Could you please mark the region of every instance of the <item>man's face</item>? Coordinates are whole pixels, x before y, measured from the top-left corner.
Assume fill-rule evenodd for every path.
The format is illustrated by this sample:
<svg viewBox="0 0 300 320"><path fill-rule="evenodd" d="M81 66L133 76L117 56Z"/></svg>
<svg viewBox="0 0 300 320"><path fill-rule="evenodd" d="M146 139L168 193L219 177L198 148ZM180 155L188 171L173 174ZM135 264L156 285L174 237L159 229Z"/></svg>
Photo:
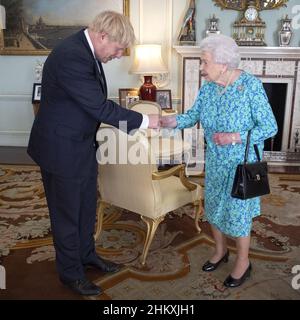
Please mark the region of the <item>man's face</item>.
<svg viewBox="0 0 300 320"><path fill-rule="evenodd" d="M224 65L220 64L214 62L212 55L210 52L204 52L200 55L201 59L201 65L200 69L201 71L201 75L208 81L212 81L214 82L218 80L221 74L221 73L224 69Z"/></svg>
<svg viewBox="0 0 300 320"><path fill-rule="evenodd" d="M95 43L93 43L95 54L98 60L99 60L103 63L107 63L109 61L116 58L118 59L122 57L123 53L124 53L125 47L116 42L109 40L109 38L107 34L102 33L98 33L95 38Z"/></svg>

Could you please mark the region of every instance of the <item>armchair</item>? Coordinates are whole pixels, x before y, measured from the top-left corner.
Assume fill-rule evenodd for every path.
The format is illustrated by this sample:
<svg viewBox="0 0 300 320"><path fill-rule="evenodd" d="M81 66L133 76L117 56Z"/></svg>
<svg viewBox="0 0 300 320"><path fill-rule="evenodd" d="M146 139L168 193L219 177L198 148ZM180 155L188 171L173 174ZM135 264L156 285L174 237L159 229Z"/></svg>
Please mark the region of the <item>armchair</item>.
<svg viewBox="0 0 300 320"><path fill-rule="evenodd" d="M161 114L162 113L160 105L158 103L150 101L138 100L140 101L135 102L130 105L129 106L130 109L135 111L140 112L144 114Z"/></svg>
<svg viewBox="0 0 300 320"><path fill-rule="evenodd" d="M133 136L129 136L125 133L113 127L105 128L100 128L96 136L100 146L97 151L97 160L99 164L99 177L100 205L97 212L97 222L95 236L96 240L99 236L102 228L104 208L107 204L116 206L139 214L147 226L147 232L141 257L141 264L145 264L149 249L157 228L161 221L163 221L166 215L172 211L189 203L194 204L196 212L195 217L195 225L197 232L201 231L198 222L203 209L201 199L201 186L187 180L183 164L178 165L168 170L159 172L157 168L156 160L157 160L148 138L138 130ZM125 146L123 145L126 140L126 157L118 151ZM127 159L127 163L124 163L124 159Z"/></svg>
<svg viewBox="0 0 300 320"><path fill-rule="evenodd" d="M161 116L162 115L162 111L160 106L158 103L150 101L140 100L139 101L132 103L134 104L129 105L129 109L130 109L137 112L148 115L149 114L157 114ZM148 137L154 137L158 135L159 131L156 129L142 129L141 131L145 132Z"/></svg>

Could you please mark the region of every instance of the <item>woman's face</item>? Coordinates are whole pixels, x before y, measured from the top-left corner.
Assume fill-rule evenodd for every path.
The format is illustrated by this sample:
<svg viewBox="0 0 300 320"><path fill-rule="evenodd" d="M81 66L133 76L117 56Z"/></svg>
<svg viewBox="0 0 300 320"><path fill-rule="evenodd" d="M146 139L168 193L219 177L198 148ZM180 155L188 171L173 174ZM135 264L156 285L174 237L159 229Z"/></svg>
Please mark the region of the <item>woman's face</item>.
<svg viewBox="0 0 300 320"><path fill-rule="evenodd" d="M205 80L210 81L217 82L223 73L227 70L227 66L223 64L219 64L214 62L212 54L209 52L204 52L206 51L202 52L200 56L201 58L201 64L200 68L201 74L205 79Z"/></svg>

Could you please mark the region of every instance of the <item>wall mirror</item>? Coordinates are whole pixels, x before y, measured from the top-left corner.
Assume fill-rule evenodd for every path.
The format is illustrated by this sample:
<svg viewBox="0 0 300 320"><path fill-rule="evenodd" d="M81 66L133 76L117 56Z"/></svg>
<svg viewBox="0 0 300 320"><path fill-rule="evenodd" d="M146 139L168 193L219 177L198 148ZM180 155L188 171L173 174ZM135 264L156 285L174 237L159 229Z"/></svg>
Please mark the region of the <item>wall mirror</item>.
<svg viewBox="0 0 300 320"><path fill-rule="evenodd" d="M213 0L216 4L218 6L224 9L239 10L237 11L245 10L248 5L251 4L255 5L258 10L266 10L279 8L283 6L286 6L287 1L289 0L257 0L253 1L245 0Z"/></svg>

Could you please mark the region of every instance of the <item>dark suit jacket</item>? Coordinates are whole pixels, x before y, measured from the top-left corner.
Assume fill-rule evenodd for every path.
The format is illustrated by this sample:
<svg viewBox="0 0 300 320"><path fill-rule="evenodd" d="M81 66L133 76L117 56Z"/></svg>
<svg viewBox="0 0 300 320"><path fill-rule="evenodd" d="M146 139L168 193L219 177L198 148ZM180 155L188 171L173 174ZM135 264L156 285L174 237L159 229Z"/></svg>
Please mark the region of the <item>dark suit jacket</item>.
<svg viewBox="0 0 300 320"><path fill-rule="evenodd" d="M95 135L100 123L102 122L118 127L120 121L127 121L127 131L140 127L142 120L141 114L121 107L117 104L107 99L107 93L106 82L101 63L99 61L99 69L89 46L83 30L66 39L51 52L46 61L43 69L41 102L39 110L32 127L28 149L29 154L41 168L49 172L66 177L79 177L88 175L94 165L96 167L95 146ZM102 74L102 80L99 70Z"/></svg>

